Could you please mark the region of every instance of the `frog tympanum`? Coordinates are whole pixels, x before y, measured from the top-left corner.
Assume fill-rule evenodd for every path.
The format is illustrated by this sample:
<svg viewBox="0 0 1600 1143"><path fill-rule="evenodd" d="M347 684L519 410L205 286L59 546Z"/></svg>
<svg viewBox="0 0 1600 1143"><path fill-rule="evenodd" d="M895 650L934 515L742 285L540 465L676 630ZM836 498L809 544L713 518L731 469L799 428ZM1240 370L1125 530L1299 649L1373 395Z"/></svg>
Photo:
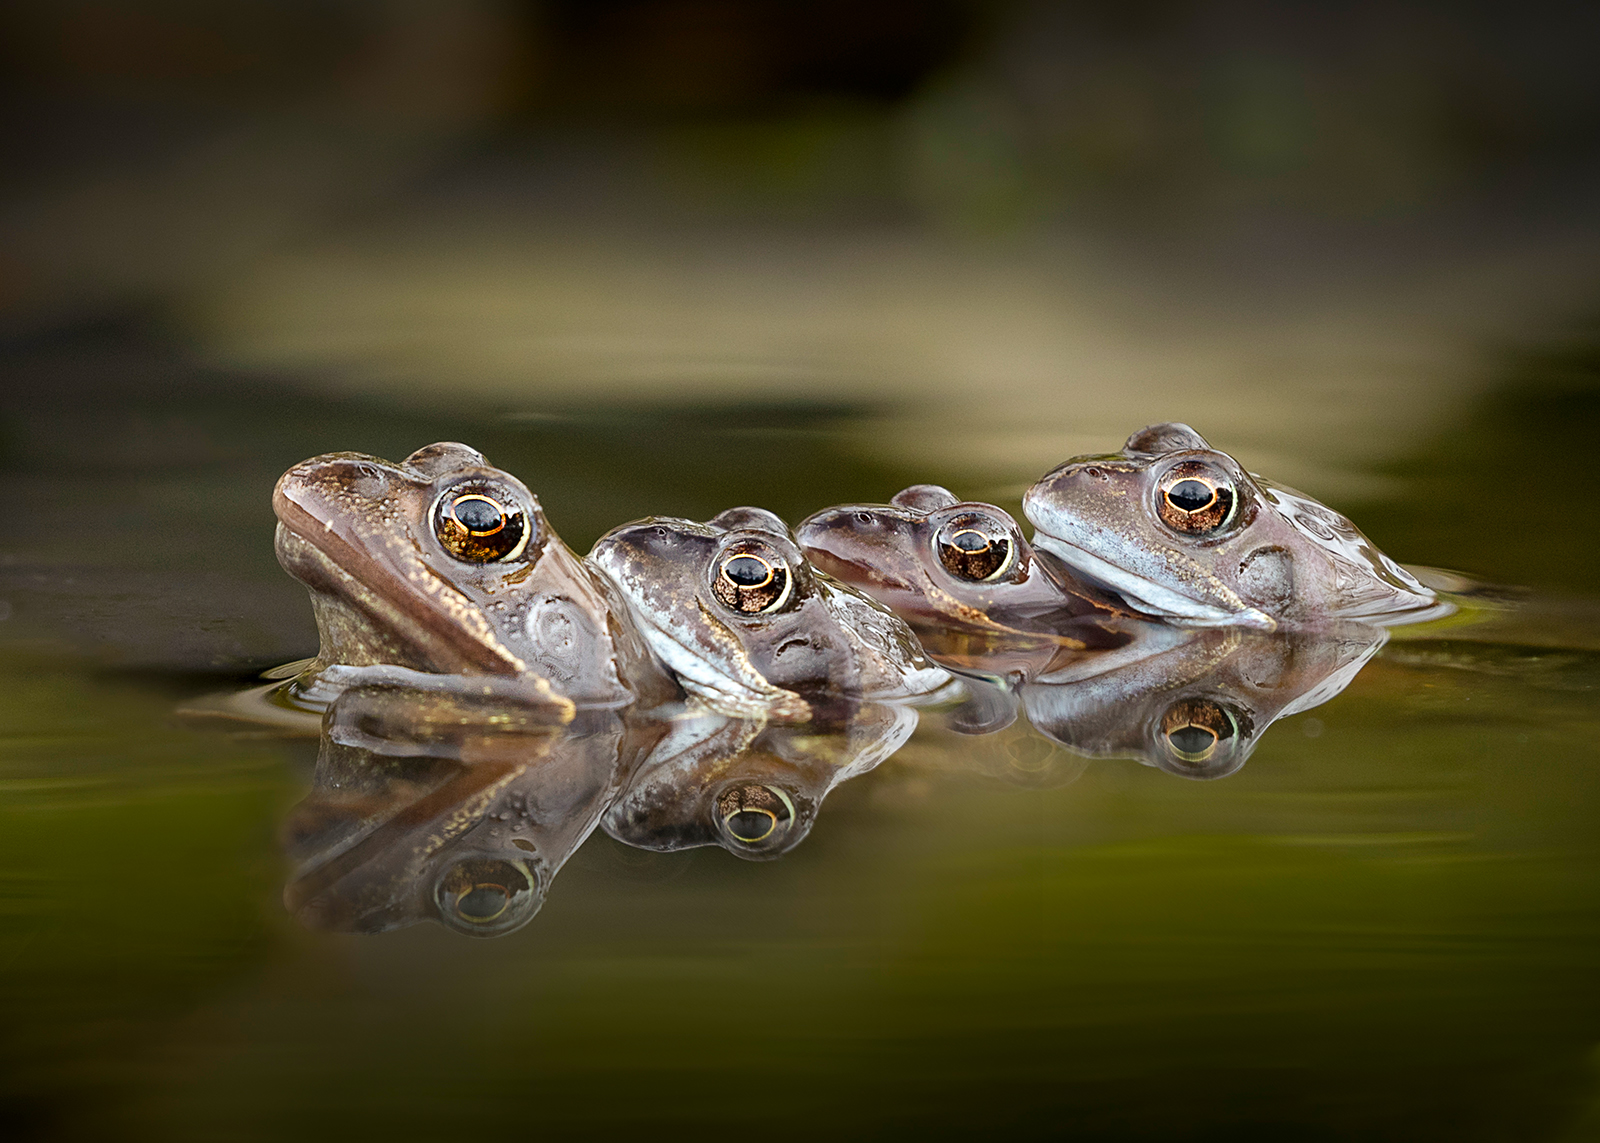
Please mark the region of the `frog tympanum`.
<svg viewBox="0 0 1600 1143"><path fill-rule="evenodd" d="M587 558L618 585L637 629L685 688L724 715L801 723L817 716L820 710L861 701L890 701L928 694L949 683L949 676L927 660L907 626L887 609L814 569L803 557L786 526L775 514L756 508L735 508L704 524L675 518L652 518L612 530L599 540Z"/></svg>
<svg viewBox="0 0 1600 1143"><path fill-rule="evenodd" d="M1350 521L1304 495L1252 475L1185 424L1159 424L1134 433L1120 454L1075 458L1047 474L1026 492L1023 511L1036 528L1034 544L1083 576L1105 585L1142 613L1190 625L1302 626L1347 619L1387 625L1436 615L1438 600L1432 591L1378 550Z"/></svg>
<svg viewBox="0 0 1600 1143"><path fill-rule="evenodd" d="M949 668L1017 680L1045 670L1064 652L1107 649L1125 644L1130 638L1119 622L1127 613L1104 593L1070 579L1055 562L1038 558L1010 514L991 504L962 501L941 486L917 485L898 493L888 505L857 504L830 508L803 520L795 532L802 548L817 567L868 594L907 621L932 659Z"/></svg>
<svg viewBox="0 0 1600 1143"><path fill-rule="evenodd" d="M326 667L388 665L440 674L513 677L579 704L616 706L676 692L648 650L627 625L616 621L610 585L570 551L550 527L537 500L519 480L489 465L481 454L463 445L443 442L420 449L398 465L353 452L322 455L292 467L279 481L272 500L279 520L276 549L282 566L309 588L323 645L309 676Z"/></svg>

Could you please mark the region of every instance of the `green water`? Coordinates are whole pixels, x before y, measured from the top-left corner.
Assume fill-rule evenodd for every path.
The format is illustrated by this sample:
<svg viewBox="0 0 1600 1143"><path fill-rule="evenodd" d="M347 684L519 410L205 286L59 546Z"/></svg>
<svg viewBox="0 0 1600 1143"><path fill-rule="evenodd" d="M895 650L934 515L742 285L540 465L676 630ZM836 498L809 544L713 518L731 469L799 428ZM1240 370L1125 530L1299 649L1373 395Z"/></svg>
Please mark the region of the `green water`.
<svg viewBox="0 0 1600 1143"><path fill-rule="evenodd" d="M833 792L807 841L779 863L744 863L717 849L645 857L596 833L570 861L532 924L501 941L470 941L430 924L372 937L308 933L284 913L280 823L308 788L315 745L201 730L174 717L177 706L315 649L308 605L271 557L270 483L292 461L335 448L401 456L434 439L464 439L528 481L559 531L581 551L608 525L654 511L700 517L753 500L794 518L832 501L878 499L940 472L873 465L840 430L888 410L813 407L569 409L532 421L449 404L411 413L340 401L280 383L208 374L135 327L109 326L6 347L0 478L11 521L0 548L0 1137L121 1139L579 1137L680 1128L718 1137L1061 1136L1089 1139L1579 1140L1600 1137L1600 653L1590 442L1600 437L1600 372L1592 348L1507 358L1499 387L1390 472L1393 499L1344 507L1394 556L1535 588L1519 616L1393 643L1332 703L1274 725L1242 771L1219 782L1187 782L1127 761L1093 761L1069 784L1029 783L996 763L992 744L923 733L876 771Z"/></svg>

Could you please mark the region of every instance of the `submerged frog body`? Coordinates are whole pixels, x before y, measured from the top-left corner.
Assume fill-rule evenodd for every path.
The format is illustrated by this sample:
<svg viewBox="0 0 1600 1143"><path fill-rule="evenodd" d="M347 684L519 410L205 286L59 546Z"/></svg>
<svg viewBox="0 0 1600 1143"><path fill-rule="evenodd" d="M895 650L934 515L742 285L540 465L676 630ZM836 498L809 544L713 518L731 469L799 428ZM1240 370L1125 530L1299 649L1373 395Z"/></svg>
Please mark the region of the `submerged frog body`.
<svg viewBox="0 0 1600 1143"><path fill-rule="evenodd" d="M279 562L310 589L323 646L309 677L329 667L391 666L438 674L512 677L581 705L619 705L660 695L672 687L647 649L615 616L610 585L572 553L550 527L537 500L519 480L489 465L481 454L461 444L441 443L418 450L399 465L352 452L326 455L297 464L280 479L274 495Z"/></svg>
<svg viewBox="0 0 1600 1143"><path fill-rule="evenodd" d="M948 668L1018 681L1044 670L1064 654L1122 646L1131 638L1119 623L1127 613L1103 593L1070 579L1054 562L1039 559L1011 515L991 504L962 501L941 486L917 485L900 492L889 505L845 505L818 512L801 523L795 535L814 565L873 597L907 621L931 657Z"/></svg>
<svg viewBox="0 0 1600 1143"><path fill-rule="evenodd" d="M1434 614L1438 603L1434 593L1377 549L1350 521L1304 495L1247 473L1234 459L1213 449L1187 425L1162 423L1133 434L1120 454L1079 458L1061 465L1028 489L1023 510L1036 529L1035 544L1079 574L1102 583L1145 614L1191 625L1300 626L1340 620L1359 620L1382 625L1414 621Z"/></svg>
<svg viewBox="0 0 1600 1143"><path fill-rule="evenodd" d="M1091 758L1130 757L1187 779L1223 778L1242 767L1266 730L1275 720L1314 708L1339 694L1386 642L1387 631L1364 623L1343 623L1310 630L1266 632L1239 628L1166 628L1173 638L1148 642L1148 654L1137 657L1111 655L1041 679L1019 688L1024 708L1034 728L1074 752Z"/></svg>
<svg viewBox="0 0 1600 1143"><path fill-rule="evenodd" d="M838 784L872 770L901 746L917 726L918 711L904 706L869 704L857 707L847 719L820 727L812 725L775 725L763 720L733 719L704 709L675 722L604 817L601 827L616 840L640 848L662 852L715 844L746 860L770 860L791 851L809 832L825 797Z"/></svg>
<svg viewBox="0 0 1600 1143"><path fill-rule="evenodd" d="M803 722L860 701L891 701L927 694L950 682L948 674L927 660L907 626L889 611L811 567L781 520L765 510L739 507L702 524L676 518L653 518L614 529L599 540L587 558L615 583L627 602L634 625L686 689L726 716Z"/></svg>

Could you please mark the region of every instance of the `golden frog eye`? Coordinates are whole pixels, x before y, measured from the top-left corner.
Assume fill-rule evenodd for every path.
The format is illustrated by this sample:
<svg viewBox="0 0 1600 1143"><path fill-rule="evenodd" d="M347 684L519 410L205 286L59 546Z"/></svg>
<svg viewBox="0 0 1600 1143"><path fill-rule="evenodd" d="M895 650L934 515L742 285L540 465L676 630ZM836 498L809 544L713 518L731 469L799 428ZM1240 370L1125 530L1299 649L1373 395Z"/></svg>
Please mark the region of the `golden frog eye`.
<svg viewBox="0 0 1600 1143"><path fill-rule="evenodd" d="M1176 701L1163 715L1160 730L1160 740L1171 762L1169 769L1190 777L1210 777L1231 771L1233 761L1244 742L1241 720L1223 704L1206 697Z"/></svg>
<svg viewBox="0 0 1600 1143"><path fill-rule="evenodd" d="M718 797L716 807L719 825L725 838L739 847L757 847L767 843L778 843L787 833L794 817L793 803L783 791L775 787L752 784L731 786Z"/></svg>
<svg viewBox="0 0 1600 1143"><path fill-rule="evenodd" d="M438 502L433 520L436 537L449 554L464 562L481 564L514 557L525 548L530 532L526 515L522 509L495 496L491 491L474 488L458 489L446 493Z"/></svg>
<svg viewBox="0 0 1600 1143"><path fill-rule="evenodd" d="M1013 565L1017 548L1008 529L987 516L976 513L963 513L946 522L935 535L935 547L939 560L946 570L958 578L974 582L992 581L1002 577Z"/></svg>
<svg viewBox="0 0 1600 1143"><path fill-rule="evenodd" d="M721 555L712 584L712 592L716 599L731 610L750 615L769 613L779 610L789 599L792 581L787 565L775 549L758 541L747 541L726 551Z"/></svg>
<svg viewBox="0 0 1600 1143"><path fill-rule="evenodd" d="M519 924L535 911L539 902L535 877L519 862L496 860L470 859L459 862L448 870L435 887L435 900L442 920L452 928L481 935L492 935Z"/></svg>
<svg viewBox="0 0 1600 1143"><path fill-rule="evenodd" d="M1190 461L1177 464L1161 478L1158 487L1157 511L1163 523L1176 531L1191 535L1207 535L1226 527L1233 517L1237 498L1231 478L1214 466L1200 461Z"/></svg>

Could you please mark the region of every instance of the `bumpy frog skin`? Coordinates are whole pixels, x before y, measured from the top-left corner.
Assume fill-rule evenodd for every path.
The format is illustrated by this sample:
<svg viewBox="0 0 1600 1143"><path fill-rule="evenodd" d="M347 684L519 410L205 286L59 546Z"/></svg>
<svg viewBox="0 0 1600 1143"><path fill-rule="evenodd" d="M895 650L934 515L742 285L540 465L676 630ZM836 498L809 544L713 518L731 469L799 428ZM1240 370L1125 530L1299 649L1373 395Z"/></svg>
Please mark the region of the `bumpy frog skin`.
<svg viewBox="0 0 1600 1143"><path fill-rule="evenodd" d="M279 481L272 500L279 520L276 549L282 566L309 587L323 646L313 669L385 665L441 674L515 677L581 705L620 705L640 699L658 699L670 684L642 642L614 618L610 587L565 546L546 521L538 501L519 480L489 465L481 454L461 444L441 443L418 450L399 465L356 453L334 453L296 464Z"/></svg>
<svg viewBox="0 0 1600 1143"><path fill-rule="evenodd" d="M587 558L619 587L637 629L685 687L722 714L802 723L834 707L860 701L890 701L928 694L951 681L948 675L925 658L909 628L890 612L809 566L781 519L761 509L739 507L703 524L675 518L653 518L614 529L599 540Z"/></svg>
<svg viewBox="0 0 1600 1143"><path fill-rule="evenodd" d="M1133 434L1120 454L1078 458L1061 465L1037 482L1024 497L1024 513L1036 528L1035 545L1066 563L1073 571L1106 585L1143 613L1190 625L1300 626L1338 620L1359 620L1382 625L1415 621L1435 613L1436 595L1382 553L1348 520L1306 496L1246 473L1233 458L1214 450L1194 430L1183 424L1160 424Z"/></svg>
<svg viewBox="0 0 1600 1143"><path fill-rule="evenodd" d="M1386 630L1363 623L1343 623L1312 630L1264 632L1238 628L1170 629L1177 639L1150 642L1148 656L1118 662L1102 671L1094 661L1019 688L1024 707L1035 729L1088 758L1131 757L1175 775L1199 780L1226 777L1241 768L1270 724L1281 718L1311 709L1338 695L1387 641Z"/></svg>
<svg viewBox="0 0 1600 1143"><path fill-rule="evenodd" d="M846 720L825 727L774 725L762 720L733 719L704 710L676 721L602 820L602 828L618 842L661 852L716 844L745 860L770 860L790 851L806 837L826 796L836 785L870 771L900 747L917 726L918 711L904 706L868 704L856 708Z"/></svg>
<svg viewBox="0 0 1600 1143"><path fill-rule="evenodd" d="M802 521L795 533L806 555L818 568L868 594L907 621L932 659L950 668L1017 680L1044 670L1063 652L1098 650L1124 645L1130 638L1118 623L1127 613L1104 594L1068 579L1054 562L1038 558L1011 515L991 504L962 501L941 486L917 485L898 493L889 505L846 505L823 510Z"/></svg>

